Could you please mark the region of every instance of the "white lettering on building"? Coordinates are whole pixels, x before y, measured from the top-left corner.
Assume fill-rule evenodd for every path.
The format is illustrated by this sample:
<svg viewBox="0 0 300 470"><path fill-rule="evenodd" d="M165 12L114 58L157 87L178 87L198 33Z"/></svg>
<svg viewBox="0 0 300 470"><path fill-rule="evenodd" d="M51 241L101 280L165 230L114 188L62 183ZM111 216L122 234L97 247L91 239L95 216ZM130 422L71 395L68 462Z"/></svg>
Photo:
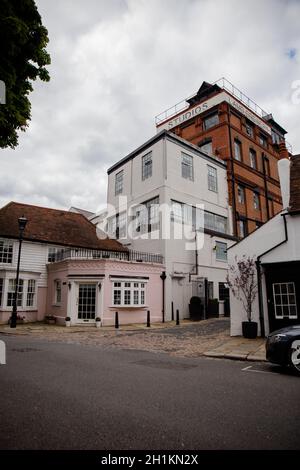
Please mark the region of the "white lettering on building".
<svg viewBox="0 0 300 470"><path fill-rule="evenodd" d="M162 123L157 126L159 132L163 129L169 130L193 118L194 117L224 101L228 103L251 121L262 129L267 133L271 135L271 128L265 123L257 116L246 107L237 100L232 97L224 91L206 101L197 105L194 107L189 109L169 120Z"/></svg>

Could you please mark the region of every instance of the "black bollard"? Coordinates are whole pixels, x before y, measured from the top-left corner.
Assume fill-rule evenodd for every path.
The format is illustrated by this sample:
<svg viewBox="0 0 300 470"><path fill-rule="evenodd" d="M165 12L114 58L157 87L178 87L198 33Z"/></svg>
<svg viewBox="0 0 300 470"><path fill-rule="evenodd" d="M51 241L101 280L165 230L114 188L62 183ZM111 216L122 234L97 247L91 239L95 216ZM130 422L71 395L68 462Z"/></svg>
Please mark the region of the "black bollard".
<svg viewBox="0 0 300 470"><path fill-rule="evenodd" d="M171 305L171 320L174 321L174 304L172 300Z"/></svg>
<svg viewBox="0 0 300 470"><path fill-rule="evenodd" d="M177 308L176 313L176 325L180 325L179 316L179 311Z"/></svg>
<svg viewBox="0 0 300 470"><path fill-rule="evenodd" d="M148 309L147 314L147 327L148 327L152 326L150 324L150 312Z"/></svg>
<svg viewBox="0 0 300 470"><path fill-rule="evenodd" d="M118 329L119 327L119 322L118 313L116 310L115 315L115 328Z"/></svg>

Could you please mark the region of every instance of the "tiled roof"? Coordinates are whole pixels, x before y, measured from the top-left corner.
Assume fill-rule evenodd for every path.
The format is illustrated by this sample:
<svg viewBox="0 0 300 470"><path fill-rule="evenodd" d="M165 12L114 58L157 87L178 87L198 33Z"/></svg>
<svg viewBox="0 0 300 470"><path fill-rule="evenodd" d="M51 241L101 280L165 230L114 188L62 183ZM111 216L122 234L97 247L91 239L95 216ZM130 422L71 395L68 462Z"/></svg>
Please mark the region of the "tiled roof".
<svg viewBox="0 0 300 470"><path fill-rule="evenodd" d="M103 239L98 238L96 232L96 227L81 214L62 210L52 209L31 205L12 202L0 209L0 236L11 238L19 238L18 217L25 216L28 220L24 233L24 240L44 242L58 245L82 248L98 249L120 251L128 251L125 247L117 241L109 238Z"/></svg>
<svg viewBox="0 0 300 470"><path fill-rule="evenodd" d="M291 158L290 175L290 212L296 212L300 211L300 155L295 155Z"/></svg>

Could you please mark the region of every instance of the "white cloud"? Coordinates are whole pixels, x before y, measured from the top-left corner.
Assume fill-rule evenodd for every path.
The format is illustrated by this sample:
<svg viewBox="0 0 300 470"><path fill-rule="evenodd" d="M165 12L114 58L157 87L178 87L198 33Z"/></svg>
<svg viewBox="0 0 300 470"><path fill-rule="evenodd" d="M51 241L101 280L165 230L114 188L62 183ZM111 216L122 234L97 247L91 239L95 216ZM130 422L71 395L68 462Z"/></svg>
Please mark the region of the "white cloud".
<svg viewBox="0 0 300 470"><path fill-rule="evenodd" d="M273 0L253 1L249 4L235 0L224 1L202 0L163 0L70 1L56 2L48 0L38 0L37 4L50 38L49 49L52 59L50 84L36 83L31 98L33 106L32 121L27 132L20 137L19 147L14 151L8 150L2 151L0 205L15 200L58 207L80 206L94 211L106 200L106 169L155 133L154 115L197 91L203 80L212 81L225 76L268 111L273 113L275 118L289 133L287 137L296 151L300 152L299 121L299 105L292 104L292 81L300 79L298 19L300 15L300 3L296 1ZM296 51L291 56L289 50Z"/></svg>

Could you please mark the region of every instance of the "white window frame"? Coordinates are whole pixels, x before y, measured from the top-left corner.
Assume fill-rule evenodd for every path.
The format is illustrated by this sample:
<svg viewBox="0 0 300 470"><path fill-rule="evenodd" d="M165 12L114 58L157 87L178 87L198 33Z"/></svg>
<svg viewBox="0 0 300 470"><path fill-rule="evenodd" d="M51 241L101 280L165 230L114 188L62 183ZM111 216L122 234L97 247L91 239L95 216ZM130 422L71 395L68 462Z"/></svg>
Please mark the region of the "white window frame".
<svg viewBox="0 0 300 470"><path fill-rule="evenodd" d="M234 139L234 156L235 160L240 161L242 161L242 147L241 143L238 139ZM238 148L238 153L237 151Z"/></svg>
<svg viewBox="0 0 300 470"><path fill-rule="evenodd" d="M194 181L194 166L193 157L190 155L183 152L181 154L181 175L182 177L191 181Z"/></svg>
<svg viewBox="0 0 300 470"><path fill-rule="evenodd" d="M159 199L159 195L153 198L142 203L138 205L133 208L133 218L135 226L135 232L141 235L147 233L153 232L160 229L160 220Z"/></svg>
<svg viewBox="0 0 300 470"><path fill-rule="evenodd" d="M215 244L216 257L216 261L228 262L227 261L227 243L219 241L216 241ZM219 255L222 254L222 256Z"/></svg>
<svg viewBox="0 0 300 470"><path fill-rule="evenodd" d="M273 296L274 306L274 311L275 319L282 319L286 318L293 319L298 319L297 306L295 283L293 282L284 282L282 283L272 283ZM288 307L288 316L283 314L283 307ZM295 313L293 314L290 313L290 307L295 307ZM290 296L294 296L294 302L290 304ZM286 292L282 292L282 286L286 286ZM279 316L277 313L277 308L281 310L281 314ZM276 293L275 286L280 288ZM289 286L292 287L292 292L289 292ZM284 302L286 296L287 298L287 302Z"/></svg>
<svg viewBox="0 0 300 470"><path fill-rule="evenodd" d="M26 301L26 307L29 307L34 308L36 303L36 280L34 279L28 279L27 282Z"/></svg>
<svg viewBox="0 0 300 470"><path fill-rule="evenodd" d="M143 181L151 177L152 177L152 151L142 156L142 179Z"/></svg>
<svg viewBox="0 0 300 470"><path fill-rule="evenodd" d="M212 165L207 165L207 170L208 186L208 190L218 193L218 187L217 170L216 168L211 166Z"/></svg>
<svg viewBox="0 0 300 470"><path fill-rule="evenodd" d="M117 278L115 279L111 279L112 285L112 306L116 308L142 308L146 306L146 285L149 280L139 279L121 279ZM120 303L115 303L115 292L120 292ZM138 292L138 303L135 303L136 296L135 292ZM128 298L130 299L129 303L125 303L128 302Z"/></svg>
<svg viewBox="0 0 300 470"><path fill-rule="evenodd" d="M59 279L55 279L54 282L54 305L56 305L60 306L62 302L62 281ZM59 291L60 295L58 297L58 293Z"/></svg>
<svg viewBox="0 0 300 470"><path fill-rule="evenodd" d="M118 195L123 193L124 175L124 170L121 170L115 174L115 195Z"/></svg>
<svg viewBox="0 0 300 470"><path fill-rule="evenodd" d="M16 283L16 278L9 278L8 281L7 293L6 298L6 306L9 307L13 307ZM18 290L17 301L17 307L23 307L23 305L24 287L25 283L23 278L19 278ZM11 300L9 301L9 295Z"/></svg>
<svg viewBox="0 0 300 470"><path fill-rule="evenodd" d="M48 254L47 259L48 263L49 263L62 260L63 258L64 248L60 247L50 246L48 248ZM59 256L60 255L62 256Z"/></svg>
<svg viewBox="0 0 300 470"><path fill-rule="evenodd" d="M2 239L0 241L0 265L1 263L6 264L12 264L13 260L13 241Z"/></svg>

